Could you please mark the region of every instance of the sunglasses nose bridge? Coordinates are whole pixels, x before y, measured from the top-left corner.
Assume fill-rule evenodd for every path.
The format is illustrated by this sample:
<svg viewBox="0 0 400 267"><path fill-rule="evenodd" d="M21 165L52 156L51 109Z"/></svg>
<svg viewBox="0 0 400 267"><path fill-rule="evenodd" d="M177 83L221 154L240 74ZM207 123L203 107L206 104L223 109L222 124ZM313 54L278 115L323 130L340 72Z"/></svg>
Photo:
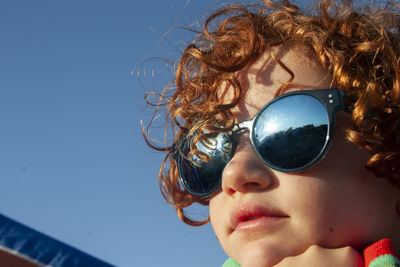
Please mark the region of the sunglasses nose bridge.
<svg viewBox="0 0 400 267"><path fill-rule="evenodd" d="M236 133L239 133L247 130L251 133L252 132L252 128L254 120L255 119L250 119L252 120L243 121L239 123L237 123L234 127L232 131Z"/></svg>
<svg viewBox="0 0 400 267"><path fill-rule="evenodd" d="M234 138L231 140L236 140L237 143L238 141L238 140L243 133L248 132L249 136L251 136L252 132L252 128L254 120L254 117L253 119L241 122L236 124L233 128L230 136ZM251 138L250 139L251 141Z"/></svg>

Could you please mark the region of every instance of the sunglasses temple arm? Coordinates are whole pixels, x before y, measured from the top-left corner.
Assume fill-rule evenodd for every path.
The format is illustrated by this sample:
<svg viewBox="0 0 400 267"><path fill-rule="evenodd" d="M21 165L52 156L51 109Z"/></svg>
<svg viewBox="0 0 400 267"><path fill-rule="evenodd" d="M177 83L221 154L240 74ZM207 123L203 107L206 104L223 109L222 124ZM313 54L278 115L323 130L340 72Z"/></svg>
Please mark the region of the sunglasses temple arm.
<svg viewBox="0 0 400 267"><path fill-rule="evenodd" d="M338 90L340 93L342 97L343 106L343 110L347 113L351 113L353 111L355 103L357 99L352 96L351 96L345 92L341 90Z"/></svg>

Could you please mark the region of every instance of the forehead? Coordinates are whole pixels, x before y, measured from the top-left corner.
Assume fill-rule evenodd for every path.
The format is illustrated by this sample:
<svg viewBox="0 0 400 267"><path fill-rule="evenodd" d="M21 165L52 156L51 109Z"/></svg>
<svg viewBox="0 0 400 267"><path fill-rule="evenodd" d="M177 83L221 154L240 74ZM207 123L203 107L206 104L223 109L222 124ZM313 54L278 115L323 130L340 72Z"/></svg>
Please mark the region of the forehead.
<svg viewBox="0 0 400 267"><path fill-rule="evenodd" d="M247 120L251 118L257 113L259 109L274 98L281 87L286 84L285 92L300 90L325 89L330 87L331 78L315 58L303 47L297 47L289 48L277 47L269 51L264 52L259 58L236 74L243 90L243 96L239 104L232 110L238 121Z"/></svg>

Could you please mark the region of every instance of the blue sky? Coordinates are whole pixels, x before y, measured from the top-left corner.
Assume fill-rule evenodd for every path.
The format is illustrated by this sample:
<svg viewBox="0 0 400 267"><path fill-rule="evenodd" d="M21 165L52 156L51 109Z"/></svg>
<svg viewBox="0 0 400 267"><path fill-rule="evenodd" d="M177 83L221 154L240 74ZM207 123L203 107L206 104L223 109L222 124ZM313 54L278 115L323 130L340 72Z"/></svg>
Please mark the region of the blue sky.
<svg viewBox="0 0 400 267"><path fill-rule="evenodd" d="M140 130L140 120L148 121L152 112L144 104L144 92L167 82L169 77L159 64L145 64L144 69L156 71L154 79L144 75L140 83L135 73L143 61L152 57L174 58L191 36L186 32L177 29L163 38L164 33L178 25L187 25L200 18L218 1L156 0L141 1L81 0L61 1L39 0L1 0L0 5L0 141L1 213L117 266L219 266L226 258L209 225L199 228L189 227L179 221L173 209L166 204L159 192L157 174L163 156L145 146ZM196 210L192 213L207 216L207 209Z"/></svg>

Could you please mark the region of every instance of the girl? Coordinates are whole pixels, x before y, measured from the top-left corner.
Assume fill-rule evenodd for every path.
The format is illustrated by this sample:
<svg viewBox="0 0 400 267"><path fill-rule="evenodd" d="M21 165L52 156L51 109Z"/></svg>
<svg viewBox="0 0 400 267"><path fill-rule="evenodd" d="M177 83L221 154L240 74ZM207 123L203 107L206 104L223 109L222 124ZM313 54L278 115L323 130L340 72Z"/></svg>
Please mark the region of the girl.
<svg viewBox="0 0 400 267"><path fill-rule="evenodd" d="M176 71L175 87L172 95L167 96L167 87L162 93L162 99L166 99L167 122L172 126L172 142L165 147L154 147L147 138L149 145L167 153L160 172L160 187L165 199L176 208L178 216L186 223L197 226L209 222L190 220L183 210L194 203L209 205L210 220L216 235L226 253L231 257L223 266L364 266L387 266L378 264L400 264L393 247L400 248L400 79L400 47L399 36L400 24L398 6L389 2L385 7L358 7L347 1L322 0L312 15L286 0L279 3L265 0L263 4L249 6L231 5L210 15L198 36L184 51ZM162 111L163 104L157 104L156 112Z"/></svg>

